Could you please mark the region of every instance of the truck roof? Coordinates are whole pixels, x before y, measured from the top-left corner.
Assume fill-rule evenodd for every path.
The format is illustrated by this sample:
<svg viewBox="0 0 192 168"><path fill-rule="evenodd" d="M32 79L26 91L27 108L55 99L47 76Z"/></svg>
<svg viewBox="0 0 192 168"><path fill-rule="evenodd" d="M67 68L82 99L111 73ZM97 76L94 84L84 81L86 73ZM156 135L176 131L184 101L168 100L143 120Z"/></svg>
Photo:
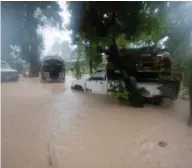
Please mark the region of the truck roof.
<svg viewBox="0 0 192 168"><path fill-rule="evenodd" d="M42 62L49 60L58 60L62 62L65 62L64 59L59 56L48 56L44 57L41 61Z"/></svg>

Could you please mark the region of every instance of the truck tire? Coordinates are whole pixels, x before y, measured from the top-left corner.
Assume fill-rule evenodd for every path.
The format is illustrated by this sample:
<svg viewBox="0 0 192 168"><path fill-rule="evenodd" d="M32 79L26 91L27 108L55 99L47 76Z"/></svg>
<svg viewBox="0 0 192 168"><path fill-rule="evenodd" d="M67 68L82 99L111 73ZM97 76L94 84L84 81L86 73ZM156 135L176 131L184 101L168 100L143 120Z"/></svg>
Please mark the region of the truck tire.
<svg viewBox="0 0 192 168"><path fill-rule="evenodd" d="M152 98L152 102L153 104L158 106L162 104L163 100L163 97L161 96L155 96Z"/></svg>
<svg viewBox="0 0 192 168"><path fill-rule="evenodd" d="M40 80L41 83L45 83L45 79L41 77Z"/></svg>
<svg viewBox="0 0 192 168"><path fill-rule="evenodd" d="M141 94L139 89L138 89L136 85L136 81L135 77L131 76L132 77L128 77L126 81L127 84L126 85L127 91L129 91L131 95L130 96L130 100L133 107L135 107L139 108L144 107L144 98Z"/></svg>
<svg viewBox="0 0 192 168"><path fill-rule="evenodd" d="M65 79L61 79L57 81L59 81L59 83L64 83L65 81Z"/></svg>
<svg viewBox="0 0 192 168"><path fill-rule="evenodd" d="M17 82L19 81L20 77L18 77L14 80Z"/></svg>
<svg viewBox="0 0 192 168"><path fill-rule="evenodd" d="M80 91L84 91L85 90L81 87L83 86L77 85L76 85L72 87L74 88L72 89Z"/></svg>
<svg viewBox="0 0 192 168"><path fill-rule="evenodd" d="M135 95L130 96L130 100L133 107L141 108L144 107L144 97L140 96L141 95L133 94Z"/></svg>

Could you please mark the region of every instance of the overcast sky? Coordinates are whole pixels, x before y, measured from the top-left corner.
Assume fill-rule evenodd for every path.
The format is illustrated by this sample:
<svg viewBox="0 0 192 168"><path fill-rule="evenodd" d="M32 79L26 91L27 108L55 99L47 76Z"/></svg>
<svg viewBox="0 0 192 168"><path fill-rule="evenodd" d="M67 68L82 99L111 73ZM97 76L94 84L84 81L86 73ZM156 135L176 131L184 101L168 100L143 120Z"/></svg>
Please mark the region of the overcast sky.
<svg viewBox="0 0 192 168"><path fill-rule="evenodd" d="M70 38L70 32L66 31L63 31L61 32L55 29L48 27L44 28L43 29L43 34L45 46L45 50L44 53L45 55L50 52L52 46L55 39L57 38L61 38L63 40L69 41L69 43L71 39ZM66 2L64 1L59 1L59 4L62 9L61 15L63 19L63 23L65 26L68 22L69 24L70 19L70 15L68 11L66 6Z"/></svg>

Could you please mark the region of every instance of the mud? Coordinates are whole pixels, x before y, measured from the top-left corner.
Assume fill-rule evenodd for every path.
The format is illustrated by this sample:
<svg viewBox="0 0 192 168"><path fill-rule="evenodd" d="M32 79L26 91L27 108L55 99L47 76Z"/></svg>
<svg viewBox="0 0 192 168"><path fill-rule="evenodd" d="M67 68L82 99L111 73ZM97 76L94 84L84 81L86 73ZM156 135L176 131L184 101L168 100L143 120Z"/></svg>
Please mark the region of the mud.
<svg viewBox="0 0 192 168"><path fill-rule="evenodd" d="M65 84L41 84L38 79L23 79L16 83L4 83L1 85L2 101L1 115L2 129L2 167L5 168L61 168L65 167L70 168L81 167L88 168L92 167L103 168L118 168L122 167L145 168L192 168L192 129L187 127L187 123L189 108L188 101L177 100L175 103L168 102L160 107L156 107L148 105L144 108L138 109L125 105L105 96L86 94L79 92L70 91L70 83L71 79L68 76ZM162 141L165 145L159 146Z"/></svg>

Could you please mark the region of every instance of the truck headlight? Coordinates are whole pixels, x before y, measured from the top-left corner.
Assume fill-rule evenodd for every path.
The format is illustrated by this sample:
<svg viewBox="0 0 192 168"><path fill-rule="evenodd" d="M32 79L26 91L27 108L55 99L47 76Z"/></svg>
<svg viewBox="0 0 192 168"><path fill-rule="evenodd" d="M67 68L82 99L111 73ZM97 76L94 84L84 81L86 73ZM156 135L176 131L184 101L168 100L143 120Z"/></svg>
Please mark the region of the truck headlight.
<svg viewBox="0 0 192 168"><path fill-rule="evenodd" d="M60 72L59 76L62 77L64 77L64 73Z"/></svg>
<svg viewBox="0 0 192 168"><path fill-rule="evenodd" d="M44 72L44 75L45 77L49 77L49 73L48 72Z"/></svg>

